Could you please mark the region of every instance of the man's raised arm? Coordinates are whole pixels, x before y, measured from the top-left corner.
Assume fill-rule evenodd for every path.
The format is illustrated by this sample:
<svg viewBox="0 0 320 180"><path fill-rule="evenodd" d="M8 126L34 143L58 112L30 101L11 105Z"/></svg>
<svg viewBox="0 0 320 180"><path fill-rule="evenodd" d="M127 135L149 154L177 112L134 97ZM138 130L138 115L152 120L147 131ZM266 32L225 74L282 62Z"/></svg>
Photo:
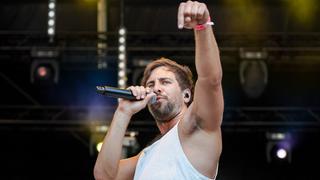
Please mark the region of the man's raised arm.
<svg viewBox="0 0 320 180"><path fill-rule="evenodd" d="M222 120L224 106L223 95L221 84L222 78L222 72L219 51L215 37L210 23L210 15L207 6L203 3L188 1L180 5L178 15L178 28L185 28L194 29L195 39L195 62L198 78L196 83L192 113L196 115L199 127L205 130L213 131L220 127Z"/></svg>

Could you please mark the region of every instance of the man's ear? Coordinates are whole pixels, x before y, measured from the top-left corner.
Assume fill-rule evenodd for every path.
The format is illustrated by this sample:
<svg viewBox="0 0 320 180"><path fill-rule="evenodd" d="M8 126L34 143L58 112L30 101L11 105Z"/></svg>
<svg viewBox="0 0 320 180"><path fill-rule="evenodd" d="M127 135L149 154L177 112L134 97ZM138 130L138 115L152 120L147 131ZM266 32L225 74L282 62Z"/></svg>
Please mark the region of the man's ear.
<svg viewBox="0 0 320 180"><path fill-rule="evenodd" d="M190 89L188 88L184 90L183 93L184 102L187 103L189 103L191 99L191 95L192 97Z"/></svg>

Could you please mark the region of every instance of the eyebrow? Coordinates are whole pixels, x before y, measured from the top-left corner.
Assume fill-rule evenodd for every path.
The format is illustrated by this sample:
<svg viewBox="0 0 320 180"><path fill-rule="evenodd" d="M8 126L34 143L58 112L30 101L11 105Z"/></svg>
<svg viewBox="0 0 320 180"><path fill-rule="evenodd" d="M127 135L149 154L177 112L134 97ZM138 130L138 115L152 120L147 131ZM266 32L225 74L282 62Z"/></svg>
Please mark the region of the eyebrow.
<svg viewBox="0 0 320 180"><path fill-rule="evenodd" d="M163 81L166 80L173 81L173 79L168 77L163 77L165 78L159 78L158 77L159 81ZM151 84L149 83L154 83L154 80L150 81L147 81L146 85Z"/></svg>

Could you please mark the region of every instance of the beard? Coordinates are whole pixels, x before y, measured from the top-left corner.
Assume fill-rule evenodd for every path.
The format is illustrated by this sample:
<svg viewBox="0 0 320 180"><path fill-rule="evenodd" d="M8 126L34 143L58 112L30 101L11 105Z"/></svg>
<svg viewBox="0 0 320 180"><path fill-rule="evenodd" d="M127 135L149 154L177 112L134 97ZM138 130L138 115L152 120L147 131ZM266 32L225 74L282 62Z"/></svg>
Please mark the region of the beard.
<svg viewBox="0 0 320 180"><path fill-rule="evenodd" d="M150 105L148 105L148 108L150 112L157 122L162 123L168 122L173 119L173 118L177 113L175 112L176 108L174 103L169 101L165 102L159 103L157 103Z"/></svg>

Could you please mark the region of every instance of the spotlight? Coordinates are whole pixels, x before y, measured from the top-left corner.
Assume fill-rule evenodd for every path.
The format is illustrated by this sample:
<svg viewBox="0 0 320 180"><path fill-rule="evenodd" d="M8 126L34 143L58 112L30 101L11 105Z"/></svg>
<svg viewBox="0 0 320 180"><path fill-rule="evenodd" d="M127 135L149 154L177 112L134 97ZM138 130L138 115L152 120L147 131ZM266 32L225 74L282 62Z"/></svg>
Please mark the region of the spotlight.
<svg viewBox="0 0 320 180"><path fill-rule="evenodd" d="M49 17L52 18L55 16L55 12L53 11L49 11L48 14Z"/></svg>
<svg viewBox="0 0 320 180"><path fill-rule="evenodd" d="M48 22L48 26L54 26L55 22L53 19L49 19Z"/></svg>
<svg viewBox="0 0 320 180"><path fill-rule="evenodd" d="M53 1L48 3L50 4L48 5L49 9L54 9L55 7L55 2Z"/></svg>
<svg viewBox="0 0 320 180"><path fill-rule="evenodd" d="M271 160L274 161L285 161L290 160L286 158L288 158L290 154L290 147L289 143L285 142L274 142L276 143L271 143L271 147L269 154L270 152Z"/></svg>
<svg viewBox="0 0 320 180"><path fill-rule="evenodd" d="M276 153L276 154L279 159L283 159L287 157L287 153L288 154L286 149L282 148L281 148L277 150Z"/></svg>
<svg viewBox="0 0 320 180"><path fill-rule="evenodd" d="M97 142L96 149L99 153L102 147L103 143L103 142L99 142L98 144Z"/></svg>
<svg viewBox="0 0 320 180"><path fill-rule="evenodd" d="M122 78L123 77L125 76L125 71L124 70L120 70L118 73L118 76Z"/></svg>
<svg viewBox="0 0 320 180"><path fill-rule="evenodd" d="M121 87L125 87L125 82L126 84L125 79L121 79L119 80L118 81L118 86Z"/></svg>
<svg viewBox="0 0 320 180"><path fill-rule="evenodd" d="M54 35L55 31L54 32L54 28L50 27L49 29L48 27L48 35Z"/></svg>
<svg viewBox="0 0 320 180"><path fill-rule="evenodd" d="M118 65L119 69L124 69L125 67L125 63L124 62L120 62Z"/></svg>
<svg viewBox="0 0 320 180"><path fill-rule="evenodd" d="M120 28L119 31L119 35L123 36L124 35L126 34L126 29L124 28Z"/></svg>
<svg viewBox="0 0 320 180"><path fill-rule="evenodd" d="M125 44L125 38L124 37L120 37L119 39L119 43L123 44L124 42Z"/></svg>
<svg viewBox="0 0 320 180"><path fill-rule="evenodd" d="M124 52L125 50L125 46L123 45L119 45L119 52Z"/></svg>
<svg viewBox="0 0 320 180"><path fill-rule="evenodd" d="M46 66L42 65L38 67L37 66L36 74L37 72L37 77L42 78L40 79L44 79L48 77L51 72L50 72L51 70Z"/></svg>
<svg viewBox="0 0 320 180"><path fill-rule="evenodd" d="M34 74L35 72L35 77L36 79L47 80L51 78L54 73L54 71L53 67L49 64L41 64L37 66L35 71Z"/></svg>
<svg viewBox="0 0 320 180"><path fill-rule="evenodd" d="M119 59L119 60L123 61L124 59L125 61L125 54L121 53L121 55L120 53L118 57ZM120 62L122 63L124 62ZM120 64L120 63L119 62L119 64ZM120 67L120 66L119 65L119 67Z"/></svg>
<svg viewBox="0 0 320 180"><path fill-rule="evenodd" d="M58 82L58 77L59 71L57 62L53 60L34 60L31 65L31 83L40 82L53 83L51 82L56 83Z"/></svg>
<svg viewBox="0 0 320 180"><path fill-rule="evenodd" d="M291 163L292 147L292 141L289 134L281 133L268 133L267 136L268 139L266 151L267 155L267 159L268 163L277 164L286 164Z"/></svg>

